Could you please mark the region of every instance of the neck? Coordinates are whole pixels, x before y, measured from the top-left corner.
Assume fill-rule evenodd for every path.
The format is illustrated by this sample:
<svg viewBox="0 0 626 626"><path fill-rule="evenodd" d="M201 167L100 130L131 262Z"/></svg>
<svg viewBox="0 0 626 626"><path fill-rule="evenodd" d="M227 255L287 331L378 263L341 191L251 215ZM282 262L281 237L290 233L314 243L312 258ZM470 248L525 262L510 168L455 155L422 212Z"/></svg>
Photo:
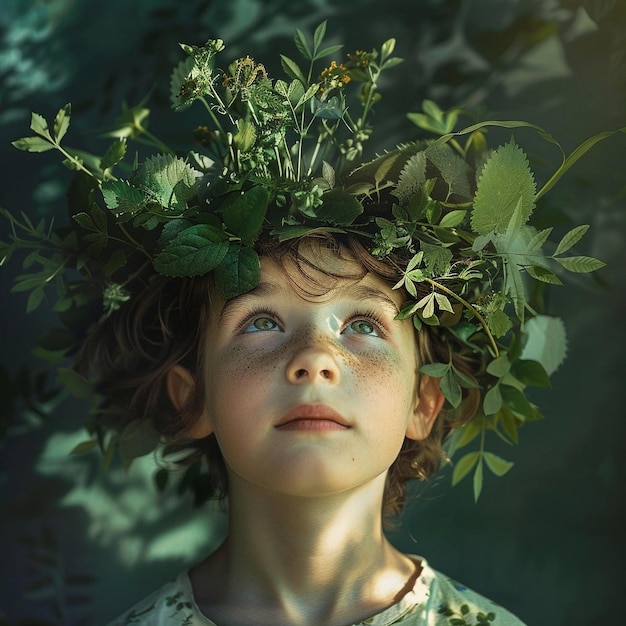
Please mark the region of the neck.
<svg viewBox="0 0 626 626"><path fill-rule="evenodd" d="M210 568L222 585L218 593L214 588L208 603L219 623L241 623L214 610L217 605L242 607L248 603L258 620L260 606L267 607L268 623L284 621L295 624L322 623L349 623L363 619L395 602L415 570L415 564L394 549L384 536L381 518L381 505L384 480L382 475L378 481L346 493L307 498L270 494L256 487L251 488L235 479L230 484L229 537L218 553L209 559Z"/></svg>

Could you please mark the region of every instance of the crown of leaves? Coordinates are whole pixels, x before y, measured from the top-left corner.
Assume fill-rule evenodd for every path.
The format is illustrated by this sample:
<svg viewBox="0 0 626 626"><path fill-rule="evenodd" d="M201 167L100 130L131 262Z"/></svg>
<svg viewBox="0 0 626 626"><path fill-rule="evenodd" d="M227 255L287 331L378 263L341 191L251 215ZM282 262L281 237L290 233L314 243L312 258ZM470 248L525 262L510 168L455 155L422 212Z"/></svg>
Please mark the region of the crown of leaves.
<svg viewBox="0 0 626 626"><path fill-rule="evenodd" d="M271 80L264 66L246 55L219 71L216 61L224 48L222 40L209 40L203 47L180 45L187 56L171 73L172 106L180 112L199 100L208 115L207 125L195 129L196 148L177 153L148 130L149 110L141 106L124 110L110 135L114 139L101 158L65 146L64 140L70 123L70 104L58 111L51 128L43 117L33 112L30 126L35 135L14 141L13 146L30 152L61 151L66 166L80 173L70 191L73 227L56 229L0 209L13 226L13 238L0 244L0 259L5 260L18 250L28 251L14 290L29 291L28 311L41 304L46 286L57 286L56 309L68 328L81 328L95 301L105 317L132 297L133 281L147 266L171 278L213 273L217 287L227 300L255 287L259 280L259 259L254 245L263 234L286 240L317 230L361 235L374 256L397 263L402 276L396 287L404 287L411 298L398 317L411 319L418 330L423 324L443 327L469 348L482 354L492 381L475 418L451 437L449 455L472 441L480 441L478 450L466 453L454 466L454 484L474 470L474 496L480 494L484 466L500 476L513 464L484 449L484 434L489 429L510 442L517 442L519 426L541 415L524 393L529 385L549 386L549 377L566 354L562 321L540 314L532 306L532 284L559 284L562 271L589 273L603 266L596 258L568 254L588 230L587 224L571 228L548 253L552 226L537 230L528 222L537 202L588 149L612 133L591 137L567 157L556 140L541 128L525 122L482 121L455 133L460 110L442 111L432 100L423 102L423 112L408 115L417 126L437 138L405 144L356 168L372 129L368 118L380 95L377 89L381 74L402 61L393 55L395 40L387 40L378 51L350 53L342 63L332 62L320 72L314 70L319 60L336 55L341 46L324 46L325 22L310 39L297 29L294 43L306 62L304 68L288 56L280 55L286 79ZM525 153L513 140L491 150L486 141L488 127L530 128L561 150L561 164L539 191ZM452 407L460 405L463 388L474 384L450 362L423 365L422 372L440 378L442 392ZM53 331L40 341L44 349L63 352L76 339L64 331ZM108 446L117 445L127 464L136 453L132 433L115 433ZM129 165L124 161L130 141L151 152ZM71 282L66 270L80 270L82 279ZM65 382L76 383L75 375L63 368Z"/></svg>

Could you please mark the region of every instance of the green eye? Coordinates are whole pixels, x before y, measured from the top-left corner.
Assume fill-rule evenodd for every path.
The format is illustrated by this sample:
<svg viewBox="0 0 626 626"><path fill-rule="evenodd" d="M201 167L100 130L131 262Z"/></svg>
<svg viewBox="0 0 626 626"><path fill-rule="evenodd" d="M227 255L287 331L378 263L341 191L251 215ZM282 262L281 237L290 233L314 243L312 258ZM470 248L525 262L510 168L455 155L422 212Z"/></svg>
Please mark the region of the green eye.
<svg viewBox="0 0 626 626"><path fill-rule="evenodd" d="M377 329L373 323L366 320L359 319L354 321L349 325L348 329L353 332L359 334L373 335L378 336Z"/></svg>
<svg viewBox="0 0 626 626"><path fill-rule="evenodd" d="M278 326L276 322L272 319L268 317L258 317L251 322L246 328L244 332L249 332L268 331L277 330Z"/></svg>

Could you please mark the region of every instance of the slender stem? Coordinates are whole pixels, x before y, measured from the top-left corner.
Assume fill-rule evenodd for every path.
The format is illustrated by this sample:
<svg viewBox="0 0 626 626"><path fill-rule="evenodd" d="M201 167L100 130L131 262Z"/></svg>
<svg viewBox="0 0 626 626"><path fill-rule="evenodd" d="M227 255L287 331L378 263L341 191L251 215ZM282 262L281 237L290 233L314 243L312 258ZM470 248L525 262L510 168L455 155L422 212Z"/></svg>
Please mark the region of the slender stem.
<svg viewBox="0 0 626 626"><path fill-rule="evenodd" d="M497 358L499 355L499 350L492 334L491 333L485 320L477 310L468 302L460 296L440 283L429 278L424 278L424 280L433 286L439 289L459 302L465 307L477 318L488 338Z"/></svg>

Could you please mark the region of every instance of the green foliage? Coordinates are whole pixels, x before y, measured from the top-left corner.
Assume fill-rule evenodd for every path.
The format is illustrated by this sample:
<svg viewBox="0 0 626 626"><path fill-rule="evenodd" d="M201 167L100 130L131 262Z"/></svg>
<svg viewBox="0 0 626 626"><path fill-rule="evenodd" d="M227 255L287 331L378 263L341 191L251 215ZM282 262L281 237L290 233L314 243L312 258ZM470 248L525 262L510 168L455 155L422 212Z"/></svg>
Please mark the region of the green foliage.
<svg viewBox="0 0 626 626"><path fill-rule="evenodd" d="M225 43L217 38L201 46L181 45L186 57L173 71L170 82L171 102L178 112L197 102L203 107L207 124L195 130L199 149L178 153L148 130L149 110L143 106L125 108L109 134L110 142L100 157L66 147L71 115L69 104L58 111L52 123L34 112L30 121L33 135L12 142L17 149L33 152L58 150L77 180L70 228L60 229L0 210L13 229L9 242L0 242L0 260L4 262L17 253L26 254L14 290L30 291L27 307L31 311L43 302L50 286L56 291L57 309L68 321L68 332L46 338L62 354L75 348L88 316L105 318L132 298L135 282L148 268L169 277L194 277L212 272L221 295L228 300L257 286L261 265L254 245L264 233L284 240L317 230L361 236L374 256L397 264L402 276L394 287L405 289L409 297L398 318L411 318L416 329L429 324L480 356L486 375L479 414L451 439L452 452L479 438L479 449L460 457L452 479L456 483L473 471L475 497L481 493L485 468L499 476L509 470L511 463L483 449L488 430L514 444L519 426L540 416L524 394L528 385L543 385L565 355L565 336L556 320L542 316L530 305L532 284L560 284L563 272L589 273L604 266L600 260L570 252L587 232L588 226L574 226L549 253L552 227L537 231L530 223L538 199L594 145L615 133L603 133L587 140L568 155L546 130L522 121L481 121L456 132L462 109L443 110L431 100L424 100L422 112L409 114L409 119L436 139L407 143L363 165L353 168L373 130L370 121L382 74L402 61L393 55L396 40L390 39L371 52L360 51L319 68L318 62L338 54L340 46L324 44L327 23L321 23L310 37L297 29L293 41L303 60L280 54L284 78L271 79L264 65L248 56L234 60L225 70L218 67ZM527 156L513 139L491 151L486 142L487 128L530 129L560 150L561 164L538 192ZM117 450L126 466L138 455L158 442L135 427L81 443L76 452L86 452L98 442L108 464ZM464 391L478 384L450 360L423 366L422 373L438 378L448 406L455 410L463 403ZM61 368L58 379L79 396L91 394L90 383ZM129 147L135 142L153 151L141 161ZM68 283L67 273L80 271L83 281ZM543 351L536 348L551 332Z"/></svg>

